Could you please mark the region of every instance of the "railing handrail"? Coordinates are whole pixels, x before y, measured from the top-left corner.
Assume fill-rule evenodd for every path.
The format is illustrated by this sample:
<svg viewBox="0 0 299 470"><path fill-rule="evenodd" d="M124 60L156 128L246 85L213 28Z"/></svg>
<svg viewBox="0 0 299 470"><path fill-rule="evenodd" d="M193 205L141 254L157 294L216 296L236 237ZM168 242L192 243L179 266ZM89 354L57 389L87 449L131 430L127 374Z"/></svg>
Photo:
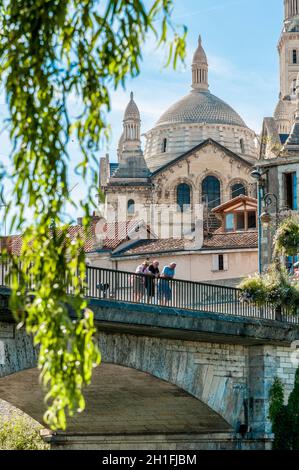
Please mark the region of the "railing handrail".
<svg viewBox="0 0 299 470"><path fill-rule="evenodd" d="M196 281L192 281L179 278L171 278L172 282L177 282L184 283L192 285L207 286L215 288L225 289L237 292L241 292L242 291L238 288L230 286L222 286L215 284L204 282ZM87 269L97 270L109 272L114 273L116 272L120 274L129 275L133 275L146 277L149 276L148 274L132 272L119 270L115 270L108 268L103 268L95 266L87 266ZM160 275L159 280L161 277Z"/></svg>
<svg viewBox="0 0 299 470"><path fill-rule="evenodd" d="M151 276L146 273L139 273L92 266L86 266L86 278L84 284L84 295L88 298L112 300L123 302L152 305L162 307L169 307L184 310L202 311L219 314L256 318L267 320L276 320L299 325L299 315L292 314L286 309L277 309L273 304L267 304L261 307L249 302L242 302L240 289L233 287L201 282L178 279ZM9 287L9 281L5 284L6 277L9 273L9 261L1 262L0 254L0 287ZM67 294L73 294L73 285L66 285Z"/></svg>

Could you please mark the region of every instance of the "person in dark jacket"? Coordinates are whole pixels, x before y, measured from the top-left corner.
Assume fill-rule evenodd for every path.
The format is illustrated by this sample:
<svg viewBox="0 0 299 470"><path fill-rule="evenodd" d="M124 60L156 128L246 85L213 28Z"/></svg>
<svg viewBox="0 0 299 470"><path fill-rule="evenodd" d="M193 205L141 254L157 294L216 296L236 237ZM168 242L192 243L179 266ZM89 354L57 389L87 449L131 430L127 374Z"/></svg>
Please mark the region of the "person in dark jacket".
<svg viewBox="0 0 299 470"><path fill-rule="evenodd" d="M155 259L149 266L148 268L147 275L145 279L145 286L147 293L148 299L150 299L154 298L155 294L155 280L158 278L160 273L159 268L159 262Z"/></svg>

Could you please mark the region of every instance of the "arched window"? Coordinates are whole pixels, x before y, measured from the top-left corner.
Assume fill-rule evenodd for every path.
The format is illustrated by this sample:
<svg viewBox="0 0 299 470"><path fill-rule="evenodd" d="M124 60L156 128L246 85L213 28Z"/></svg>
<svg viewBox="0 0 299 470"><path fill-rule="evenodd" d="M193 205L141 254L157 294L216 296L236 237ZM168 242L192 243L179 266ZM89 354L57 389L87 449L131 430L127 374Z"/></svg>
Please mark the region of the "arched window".
<svg viewBox="0 0 299 470"><path fill-rule="evenodd" d="M187 183L182 183L177 186L177 204L182 212L187 209L191 202L191 194L190 187Z"/></svg>
<svg viewBox="0 0 299 470"><path fill-rule="evenodd" d="M244 140L242 137L240 140L240 147L241 153L245 153L245 147Z"/></svg>
<svg viewBox="0 0 299 470"><path fill-rule="evenodd" d="M207 203L208 204L208 208L211 209L219 205L220 205L221 200L220 193L220 182L216 177L212 176L208 176L203 180L202 185L202 194L203 202Z"/></svg>
<svg viewBox="0 0 299 470"><path fill-rule="evenodd" d="M135 204L134 200L130 199L127 204L127 211L128 215L134 215L135 211Z"/></svg>
<svg viewBox="0 0 299 470"><path fill-rule="evenodd" d="M231 187L231 197L234 198L241 195L246 195L246 190L244 185L240 183L237 183L232 186Z"/></svg>
<svg viewBox="0 0 299 470"><path fill-rule="evenodd" d="M166 153L167 147L167 140L165 137L162 142L162 153Z"/></svg>

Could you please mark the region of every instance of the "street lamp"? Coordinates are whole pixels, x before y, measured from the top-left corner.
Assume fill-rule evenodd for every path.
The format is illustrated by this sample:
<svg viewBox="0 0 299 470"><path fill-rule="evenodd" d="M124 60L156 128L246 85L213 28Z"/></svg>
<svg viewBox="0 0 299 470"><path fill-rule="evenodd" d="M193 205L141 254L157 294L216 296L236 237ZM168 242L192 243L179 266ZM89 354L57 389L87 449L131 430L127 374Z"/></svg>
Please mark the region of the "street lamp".
<svg viewBox="0 0 299 470"><path fill-rule="evenodd" d="M275 226L276 230L277 230L279 223L279 216L278 197L273 193L268 193L263 196L263 200L265 208L265 212L262 213L260 217L261 222L265 227L269 227L270 224L272 220L272 216L271 215L268 211L268 207L273 205L274 203L275 207Z"/></svg>
<svg viewBox="0 0 299 470"><path fill-rule="evenodd" d="M267 172L267 170L263 172L260 168L255 168L251 173L251 177L256 180L257 184L258 207L258 271L260 275L262 272L262 260L261 256L262 250L262 223L261 219L262 213L262 200L263 194L262 194L265 183L265 181L263 177Z"/></svg>

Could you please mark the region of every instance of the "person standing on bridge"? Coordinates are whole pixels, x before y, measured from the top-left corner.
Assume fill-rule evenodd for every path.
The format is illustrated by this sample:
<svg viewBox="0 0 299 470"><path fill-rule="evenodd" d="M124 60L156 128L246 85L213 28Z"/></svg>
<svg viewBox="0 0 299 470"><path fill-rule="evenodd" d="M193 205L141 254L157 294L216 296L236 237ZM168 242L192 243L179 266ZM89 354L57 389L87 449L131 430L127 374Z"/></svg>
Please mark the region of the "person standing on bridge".
<svg viewBox="0 0 299 470"><path fill-rule="evenodd" d="M146 276L148 273L149 261L145 260L142 264L137 267L134 275L132 275L131 280L133 287L133 291L134 295L133 298L134 302L140 302L142 298L145 294L145 282Z"/></svg>
<svg viewBox="0 0 299 470"><path fill-rule="evenodd" d="M158 284L158 297L160 301L161 305L168 305L172 298L171 280L174 278L175 272L176 264L177 263L173 262L163 268Z"/></svg>
<svg viewBox="0 0 299 470"><path fill-rule="evenodd" d="M159 268L159 262L158 260L154 260L149 266L147 275L145 279L145 289L146 287L148 301L152 301L155 295L155 281L159 276L160 273Z"/></svg>

